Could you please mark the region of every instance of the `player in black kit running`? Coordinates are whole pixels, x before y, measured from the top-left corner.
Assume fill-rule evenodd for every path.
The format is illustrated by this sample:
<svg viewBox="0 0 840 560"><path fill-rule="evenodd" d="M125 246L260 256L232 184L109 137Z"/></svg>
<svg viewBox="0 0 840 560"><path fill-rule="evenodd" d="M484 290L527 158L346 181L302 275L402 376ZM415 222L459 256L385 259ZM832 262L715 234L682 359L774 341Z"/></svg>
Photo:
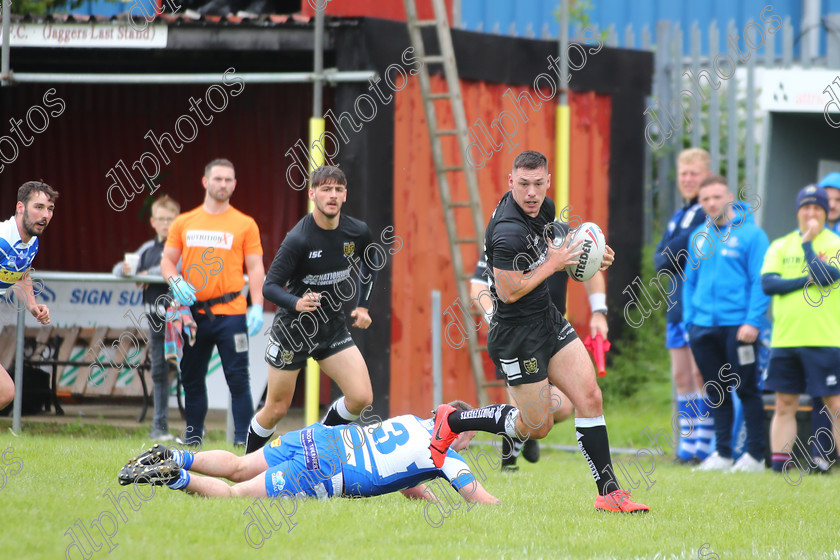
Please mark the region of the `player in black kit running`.
<svg viewBox="0 0 840 560"><path fill-rule="evenodd" d="M578 444L590 467L597 486L596 510L631 512L649 511L647 506L633 502L628 493L620 489L613 471L600 391L592 362L573 328L551 302L546 279L569 264L577 264L579 242L572 247L571 241L555 242L555 204L546 196L550 183L547 160L541 153L526 150L515 158L509 180L510 191L502 197L490 220L485 233L485 255L491 282L491 294L497 301L497 308L489 327L488 352L495 365L504 373L511 394L520 407L497 405L461 412L448 405L438 405L430 449L435 465L441 463L450 443L460 432L476 430L515 437L543 439L553 426L549 381L568 396L575 408L575 427ZM613 250L607 247L601 270L608 268L615 258Z"/></svg>
<svg viewBox="0 0 840 560"><path fill-rule="evenodd" d="M376 251L366 252L372 240L370 230L364 222L340 213L347 196L347 181L342 169L324 165L312 173L309 197L314 203L314 209L289 232L277 252L269 269L263 289L264 298L278 306L265 358L269 366L265 405L253 418L248 433L246 454L259 449L273 436L275 426L286 414L295 390L297 376L310 356L317 360L323 371L336 382L344 395L331 405L321 423L328 425L346 424L358 418L362 410L372 402L372 389L366 363L347 330L341 304L354 299L358 305L351 313L354 327L365 329L371 325L368 306L377 271L382 267Z"/></svg>

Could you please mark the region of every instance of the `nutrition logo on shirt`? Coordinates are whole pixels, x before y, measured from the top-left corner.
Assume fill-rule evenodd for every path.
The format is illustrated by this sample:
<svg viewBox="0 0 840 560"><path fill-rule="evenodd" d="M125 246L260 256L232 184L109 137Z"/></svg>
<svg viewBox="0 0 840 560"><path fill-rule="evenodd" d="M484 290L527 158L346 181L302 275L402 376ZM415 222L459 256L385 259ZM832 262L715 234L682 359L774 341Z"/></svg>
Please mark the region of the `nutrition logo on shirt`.
<svg viewBox="0 0 840 560"><path fill-rule="evenodd" d="M186 247L211 247L230 250L234 239L234 234L229 232L196 230L190 230L186 232Z"/></svg>

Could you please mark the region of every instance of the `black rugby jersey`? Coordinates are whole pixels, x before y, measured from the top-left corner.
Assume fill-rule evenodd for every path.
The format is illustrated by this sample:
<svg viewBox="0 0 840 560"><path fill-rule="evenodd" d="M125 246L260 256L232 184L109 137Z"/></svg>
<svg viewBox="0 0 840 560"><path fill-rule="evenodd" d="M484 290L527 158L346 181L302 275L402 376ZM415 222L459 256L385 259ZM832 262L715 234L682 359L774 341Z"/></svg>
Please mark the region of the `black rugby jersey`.
<svg viewBox="0 0 840 560"><path fill-rule="evenodd" d="M512 197L512 192L508 191L501 199L492 215L485 232L485 256L491 284L491 292L497 299L497 309L495 317L517 321L545 311L552 300L549 291L548 283L544 281L533 290L514 303L505 303L498 296L496 283L493 272L494 267L501 270L531 271L546 261L548 243L548 239L561 235L565 236L569 229L566 225L555 221L555 204L549 197L545 198L536 217L528 217ZM512 291L511 287L502 285L501 292ZM566 276L564 272L552 276ZM565 303L565 288L562 299Z"/></svg>
<svg viewBox="0 0 840 560"><path fill-rule="evenodd" d="M565 315L566 309L566 304L567 284L570 277L564 269L551 275L546 281L548 288L551 301L557 308L560 313ZM472 280L488 286L490 286L489 274L484 255L477 263ZM564 224L557 223L558 228L565 233L569 228Z"/></svg>
<svg viewBox="0 0 840 560"><path fill-rule="evenodd" d="M349 301L362 307L367 307L375 277L371 269L381 269L376 250L366 251L372 240L370 231L366 223L346 215L340 214L338 227L333 230L325 230L318 226L311 213L300 220L287 235L277 252L267 273L263 291L265 298L279 306L278 313L294 313L297 300L309 291L322 293L321 308L330 319L340 314L343 303Z"/></svg>

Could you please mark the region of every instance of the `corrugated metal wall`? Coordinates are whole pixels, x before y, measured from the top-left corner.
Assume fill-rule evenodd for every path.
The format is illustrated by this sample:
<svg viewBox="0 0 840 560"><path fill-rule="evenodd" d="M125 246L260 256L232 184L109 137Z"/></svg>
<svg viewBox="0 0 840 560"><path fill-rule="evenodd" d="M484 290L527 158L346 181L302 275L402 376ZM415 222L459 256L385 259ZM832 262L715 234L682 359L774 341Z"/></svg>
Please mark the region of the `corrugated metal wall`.
<svg viewBox="0 0 840 560"><path fill-rule="evenodd" d="M431 366L430 299L432 289L441 290L443 311L456 301L457 296L440 200L433 167L424 113L417 80L412 78L407 87L396 96L395 153L395 229L405 239L405 246L393 263L391 383L391 414L424 413L432 406ZM571 203L585 218L607 224L607 192L609 165L610 100L607 96L571 93L572 130ZM507 180L513 156L528 148L548 155L553 171L555 103L548 102L538 111L525 113L529 119L512 141L519 144L510 153L505 146L478 172L485 223L508 186ZM489 125L509 103L501 101L508 85L461 81L469 123L481 119ZM454 349L443 343L443 400L458 398L474 399L475 389L466 348ZM588 322L588 304L580 286L570 302L570 310ZM447 161L455 161L457 146L444 145ZM464 200L460 184L454 188L453 200ZM477 255L473 249L469 255L465 252L465 263L475 263ZM469 231L469 216L464 213L461 231ZM432 76L433 88L442 88L440 76ZM586 322L576 324L584 336L588 329ZM503 399L501 391L492 390L489 397ZM451 115L439 116L443 129ZM523 88L513 87L517 95ZM490 370L487 379L495 379Z"/></svg>
<svg viewBox="0 0 840 560"><path fill-rule="evenodd" d="M169 194L186 210L200 205L205 194L200 181L205 163L216 157L228 157L236 166L238 185L231 204L255 218L260 228L267 267L286 233L306 211L305 193L287 186L286 169L292 160L283 155L298 138L306 139L308 118L311 110L311 85L247 85L239 96L228 95L227 107L217 113L207 109L205 85L156 86L80 85L58 84L54 96L63 99L67 107L62 115L51 118L48 130L35 136L31 147L21 147L17 158L0 172L0 220L14 213L17 186L32 178L43 179L61 192L53 221L44 234L35 267L42 270L106 271L127 252L153 236L144 205L145 194L136 196L121 213L106 204L106 190L112 183L105 175L120 159L129 167L147 150L162 159L145 135L150 129L157 135L167 132L173 135L176 121L183 115L199 118L190 108L190 98L201 99L200 109L214 120L205 126L199 123L196 138L176 154L164 143L170 163L161 162L161 186L154 195ZM42 85L21 85L0 90L0 122L9 123L9 118L24 119L31 106L41 103L46 87ZM220 107L222 98L218 92L211 92L211 101ZM189 124L182 120L182 131L189 136ZM228 92L237 91L231 87L220 86ZM138 171L131 170L132 176L138 178Z"/></svg>
<svg viewBox="0 0 840 560"><path fill-rule="evenodd" d="M630 48L642 48L642 30L647 25L655 44L657 22L665 20L680 24L682 30L689 30L695 21L704 30L712 20L717 20L720 28L724 29L730 20L734 20L736 29L743 30L749 20L760 23L761 12L766 6L771 9L768 13L790 18L795 30L801 29L803 0L779 0L769 3L764 0L709 0L700 2L685 0L596 0L591 3L592 9L587 12L588 24L604 32L613 24L622 46ZM559 30L558 16L559 0L537 0L522 2L511 0L462 0L462 29L537 38L557 37ZM823 0L821 4L821 16L840 12L840 0ZM626 44L624 40L625 27L632 25L635 36L634 44ZM822 31L819 52L825 55L825 32ZM684 39L684 53L690 53L687 33ZM708 55L708 43L703 42L702 53ZM780 46L777 42L775 51L781 55ZM572 24L581 23L579 19Z"/></svg>
<svg viewBox="0 0 840 560"><path fill-rule="evenodd" d="M462 27L467 30L523 36L542 37L545 29L553 36L557 36L559 26L558 21L554 13L559 10L559 0L536 0L525 2L515 2L511 0L461 0L462 6Z"/></svg>

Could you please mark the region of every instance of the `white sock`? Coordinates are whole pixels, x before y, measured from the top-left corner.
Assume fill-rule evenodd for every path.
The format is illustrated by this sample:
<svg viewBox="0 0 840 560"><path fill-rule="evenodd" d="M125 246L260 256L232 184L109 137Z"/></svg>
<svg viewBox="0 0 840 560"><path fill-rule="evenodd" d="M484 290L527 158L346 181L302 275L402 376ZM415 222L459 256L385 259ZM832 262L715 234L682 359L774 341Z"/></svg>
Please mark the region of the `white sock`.
<svg viewBox="0 0 840 560"><path fill-rule="evenodd" d="M274 432L273 427L269 429L261 426L258 422L256 416L252 418L251 427L255 434L263 438L270 437Z"/></svg>
<svg viewBox="0 0 840 560"><path fill-rule="evenodd" d="M346 420L352 421L358 419L359 415L351 413L347 408L345 402L345 397L343 396L335 402L335 409L339 416Z"/></svg>
<svg viewBox="0 0 840 560"><path fill-rule="evenodd" d="M521 440L515 437L512 441L513 442L511 452L512 450L511 457L516 458L521 454L525 441Z"/></svg>
<svg viewBox="0 0 840 560"><path fill-rule="evenodd" d="M512 408L508 413L505 419L505 433L511 438L515 441L518 439L522 439L518 433L516 429L516 421L519 415L519 410L516 408Z"/></svg>

